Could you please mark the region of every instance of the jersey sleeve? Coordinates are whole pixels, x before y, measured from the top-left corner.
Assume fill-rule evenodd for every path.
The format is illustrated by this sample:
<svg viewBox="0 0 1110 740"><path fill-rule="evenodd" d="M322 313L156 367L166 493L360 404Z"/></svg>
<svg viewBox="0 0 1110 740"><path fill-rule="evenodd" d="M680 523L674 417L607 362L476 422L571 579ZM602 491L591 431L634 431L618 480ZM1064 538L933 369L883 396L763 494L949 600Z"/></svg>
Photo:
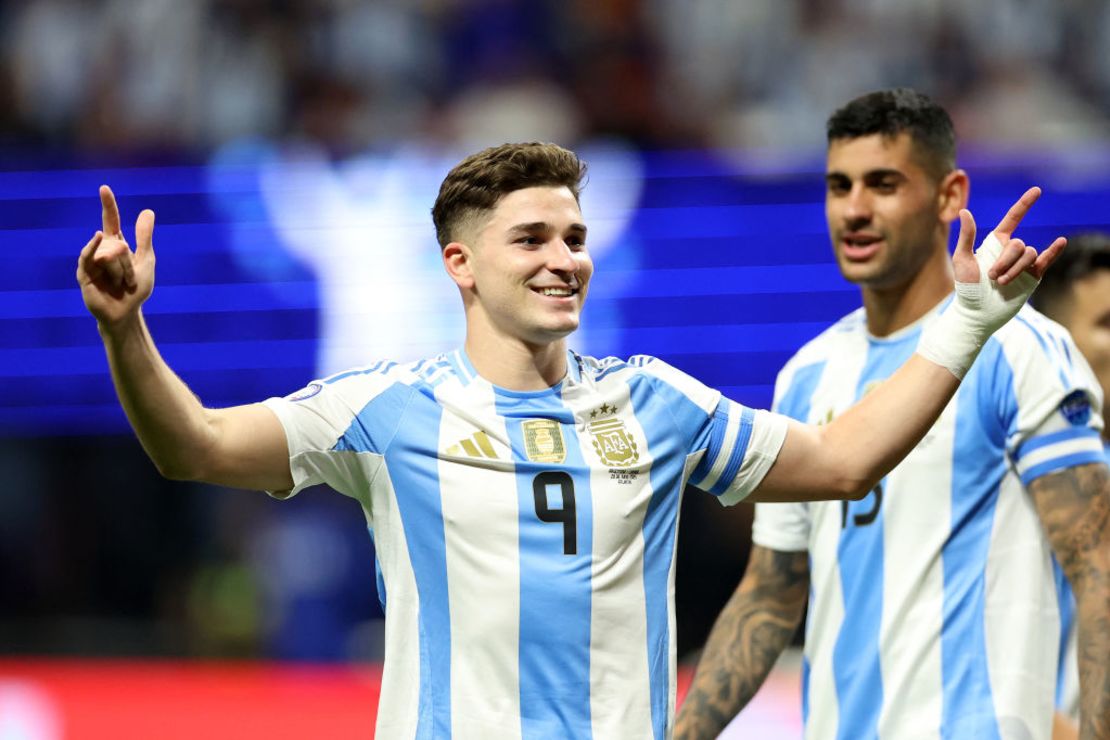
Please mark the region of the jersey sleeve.
<svg viewBox="0 0 1110 740"><path fill-rule="evenodd" d="M811 523L806 503L770 503L762 502L755 505L755 516L752 528L752 541L761 546L780 551L797 552L808 550Z"/></svg>
<svg viewBox="0 0 1110 740"><path fill-rule="evenodd" d="M755 544L780 551L795 552L807 550L811 528L809 504L802 502L762 502L756 504L752 530L752 539ZM799 389L808 386L806 378L820 372L821 366L800 364L796 355L777 375L774 393L773 411L805 423L809 399Z"/></svg>
<svg viewBox="0 0 1110 740"><path fill-rule="evenodd" d="M743 499L757 487L776 458L785 438L786 420L769 412L751 409L728 399L692 377L656 358L635 358L646 372L684 439L688 455L698 459L688 479L689 483L718 497L722 504L731 505Z"/></svg>
<svg viewBox="0 0 1110 740"><path fill-rule="evenodd" d="M722 505L732 505L742 500L756 489L777 457L786 435L787 420L779 415L761 410L754 410L722 397L710 420L708 431L708 443L703 457L691 474L690 483L717 496Z"/></svg>
<svg viewBox="0 0 1110 740"><path fill-rule="evenodd" d="M1041 315L1030 310L1022 312L1005 338L1000 359L1004 366L993 374L995 381L989 392L1003 395L1001 422L1006 433L1006 448L1023 483L1027 485L1038 477L1078 465L1106 461L1100 436L1104 424L1099 411L1102 407L1102 391L1092 371L1066 331Z"/></svg>
<svg viewBox="0 0 1110 740"><path fill-rule="evenodd" d="M288 396L271 398L263 402L278 418L284 429L289 450L290 470L295 485L289 492L271 492L276 498L290 497L306 487L323 483L340 492L361 500L367 496L374 477L384 458L384 452L403 414L405 394L385 392L396 385L387 376L359 376L350 379L315 381ZM368 425L361 423L360 414L372 406L375 417L391 419L388 425ZM352 450L347 442L352 435L376 435L359 446L360 452Z"/></svg>

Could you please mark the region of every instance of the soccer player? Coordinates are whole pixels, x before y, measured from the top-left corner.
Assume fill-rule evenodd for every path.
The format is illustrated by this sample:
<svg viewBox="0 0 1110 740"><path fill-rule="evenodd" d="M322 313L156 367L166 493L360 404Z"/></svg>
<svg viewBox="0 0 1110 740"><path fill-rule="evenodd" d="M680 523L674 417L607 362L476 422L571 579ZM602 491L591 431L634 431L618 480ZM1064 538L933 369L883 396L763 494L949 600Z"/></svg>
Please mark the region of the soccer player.
<svg viewBox="0 0 1110 740"><path fill-rule="evenodd" d="M1110 234L1090 232L1070 239L1068 250L1046 275L1032 302L1037 309L1066 328L1072 336L1076 346L1091 365L1103 393L1103 420L1108 418L1110 399ZM1056 701L1058 710L1068 719L1079 715L1078 657L1074 597L1058 563L1056 569L1063 626ZM1107 456L1110 462L1110 425L1104 427L1102 439ZM1063 728L1064 720L1057 720Z"/></svg>
<svg viewBox="0 0 1110 740"><path fill-rule="evenodd" d="M1110 484L1099 438L1101 397L1096 381L1066 332L1027 306L987 342L956 396L918 446L864 498L854 501L757 504L748 570L712 630L677 722L676 738L714 738L755 693L800 622L808 597L802 707L806 738L1050 738L1059 625L1051 554L1060 559L1078 596L1084 738L1108 737L1110 682ZM863 95L834 113L828 121L826 215L835 256L842 274L861 288L863 305L801 348L778 375L774 409L804 422L834 424L850 405L867 396L929 337L953 300L947 246L949 227L968 199L969 176L956 167L952 121L941 107L917 92L899 89Z"/></svg>
<svg viewBox="0 0 1110 740"><path fill-rule="evenodd" d="M1040 254L1011 236L1040 191L1026 192L973 254L974 222L965 210L954 272L964 294L891 381L829 425L805 425L736 404L672 367L649 357L595 359L570 352L565 338L576 329L593 273L578 195L585 167L573 153L552 144L498 146L472 155L447 173L432 212L445 270L460 292L467 329L463 348L407 365L384 360L324 378L284 398L234 408L206 409L159 356L139 308L154 286L153 212L138 215L134 254L122 237L114 194L102 186L103 225L80 253L77 276L87 307L97 320L120 401L144 448L164 475L290 495L322 482L360 502L374 537L386 614L386 653L377 732L381 738L663 738L671 732L675 686L673 554L680 495L687 481L731 503L749 496L770 502L863 496L918 441L944 407L984 342L1015 313L1065 243L1060 238Z"/></svg>

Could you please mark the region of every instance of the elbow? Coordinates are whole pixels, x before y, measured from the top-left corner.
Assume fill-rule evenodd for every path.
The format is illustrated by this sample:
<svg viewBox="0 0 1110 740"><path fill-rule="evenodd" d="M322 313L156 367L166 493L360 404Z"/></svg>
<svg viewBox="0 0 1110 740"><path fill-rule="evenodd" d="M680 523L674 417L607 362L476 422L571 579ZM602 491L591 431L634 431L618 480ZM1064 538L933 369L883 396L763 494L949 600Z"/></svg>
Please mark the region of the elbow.
<svg viewBox="0 0 1110 740"><path fill-rule="evenodd" d="M868 476L863 475L858 471L842 471L841 475L836 476L832 486L837 499L857 501L866 498L875 488L879 482Z"/></svg>
<svg viewBox="0 0 1110 740"><path fill-rule="evenodd" d="M837 490L840 494L839 498L846 500L858 501L864 499L873 490L875 486L869 482L855 480L851 480L843 483Z"/></svg>
<svg viewBox="0 0 1110 740"><path fill-rule="evenodd" d="M152 460L158 473L163 477L170 480L179 481L191 481L200 479L199 472L187 465L184 461L176 460L162 460L151 457Z"/></svg>

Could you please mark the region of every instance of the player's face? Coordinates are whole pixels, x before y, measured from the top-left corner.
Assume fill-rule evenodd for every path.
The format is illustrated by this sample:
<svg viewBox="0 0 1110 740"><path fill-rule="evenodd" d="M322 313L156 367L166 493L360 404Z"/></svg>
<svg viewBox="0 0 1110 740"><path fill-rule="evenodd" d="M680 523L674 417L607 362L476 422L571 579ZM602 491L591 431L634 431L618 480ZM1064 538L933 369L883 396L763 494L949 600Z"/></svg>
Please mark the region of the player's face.
<svg viewBox="0 0 1110 740"><path fill-rule="evenodd" d="M545 344L563 338L578 328L582 308L594 266L586 248L586 230L579 207L570 190L565 187L532 187L515 191L502 197L475 239L471 266L474 293L489 326L498 333L536 345Z"/></svg>
<svg viewBox="0 0 1110 740"><path fill-rule="evenodd" d="M896 288L909 282L947 237L947 223L942 219L939 185L915 159L912 138L903 133L893 138L876 135L833 141L827 153L826 196L826 217L838 265L846 279L866 287L878 289Z"/></svg>
<svg viewBox="0 0 1110 740"><path fill-rule="evenodd" d="M1106 396L1110 396L1110 270L1100 269L1092 274L1073 282L1067 324L1078 348L1091 365ZM1108 397L1104 412L1110 411L1110 399Z"/></svg>

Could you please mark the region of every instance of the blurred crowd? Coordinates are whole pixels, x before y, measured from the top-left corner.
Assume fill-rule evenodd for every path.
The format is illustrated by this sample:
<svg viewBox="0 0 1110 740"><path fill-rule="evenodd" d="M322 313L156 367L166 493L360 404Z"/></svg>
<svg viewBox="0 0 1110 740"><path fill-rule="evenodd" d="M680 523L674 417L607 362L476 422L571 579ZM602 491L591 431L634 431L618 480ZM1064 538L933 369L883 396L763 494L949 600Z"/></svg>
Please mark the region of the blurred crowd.
<svg viewBox="0 0 1110 740"><path fill-rule="evenodd" d="M643 145L776 149L820 146L819 126L832 108L862 91L896 85L919 87L947 105L965 142L981 139L1020 146L1102 138L1110 132L1110 5L1102 0L710 0L112 0L9 0L0 12L0 125L5 139L93 150L208 149L237 137L310 138L340 153L418 141L464 146L487 141L528 137L571 143L589 137L618 136Z"/></svg>

